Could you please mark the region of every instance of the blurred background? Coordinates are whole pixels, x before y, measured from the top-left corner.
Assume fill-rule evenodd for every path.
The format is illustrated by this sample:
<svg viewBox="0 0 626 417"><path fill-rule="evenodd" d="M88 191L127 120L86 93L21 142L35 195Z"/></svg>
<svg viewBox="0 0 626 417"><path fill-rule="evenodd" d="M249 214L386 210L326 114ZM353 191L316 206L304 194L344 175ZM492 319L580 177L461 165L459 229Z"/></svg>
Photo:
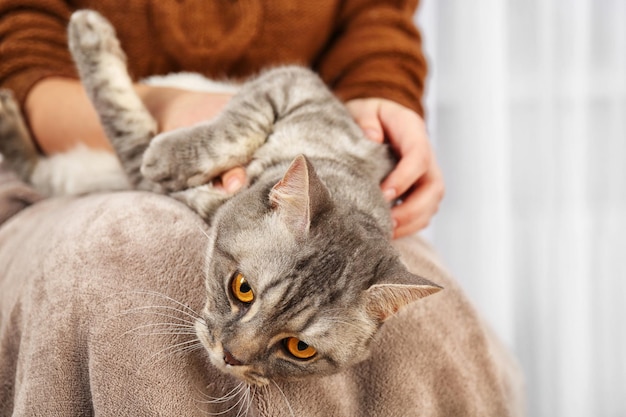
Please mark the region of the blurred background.
<svg viewBox="0 0 626 417"><path fill-rule="evenodd" d="M517 355L526 375L530 417L626 417L626 0L422 0L416 19L422 32L431 70L426 101L429 127L446 180L447 194L433 225L425 232L485 318Z"/></svg>

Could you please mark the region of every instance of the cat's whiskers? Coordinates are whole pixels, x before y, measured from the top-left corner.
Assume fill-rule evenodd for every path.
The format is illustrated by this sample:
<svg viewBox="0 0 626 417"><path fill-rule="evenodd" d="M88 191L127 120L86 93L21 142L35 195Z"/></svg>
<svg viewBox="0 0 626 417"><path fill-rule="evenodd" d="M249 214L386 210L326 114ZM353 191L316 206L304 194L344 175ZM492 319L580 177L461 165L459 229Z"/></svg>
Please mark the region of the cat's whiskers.
<svg viewBox="0 0 626 417"><path fill-rule="evenodd" d="M209 399L207 401L198 401L203 404L225 404L234 400L237 399L237 401L226 409L219 412L206 412L207 415L217 416L225 414L236 409L237 409L237 413L234 417L243 417L248 415L254 399L257 393L258 386L249 384L245 382L241 382L222 397L214 397L204 394L202 395Z"/></svg>
<svg viewBox="0 0 626 417"><path fill-rule="evenodd" d="M168 356L181 353L186 353L205 348L197 338L193 338L164 348L149 357L148 360L152 362L150 362L150 366L153 366ZM158 358L157 360L151 361L156 358Z"/></svg>
<svg viewBox="0 0 626 417"><path fill-rule="evenodd" d="M251 386L244 382L241 382L240 384L223 397L217 400L205 401L202 403L215 404L227 403L239 397L235 403L224 410L219 412L207 412L208 415L215 416L223 415L237 408L238 406L236 417L239 417L247 415L252 402ZM241 414L243 413L245 408L245 414Z"/></svg>
<svg viewBox="0 0 626 417"><path fill-rule="evenodd" d="M149 316L154 316L167 319L154 322L141 324L123 333L122 336L133 334L152 336L176 336L180 341L180 337L192 336L162 349L150 356L144 365L153 366L160 361L171 355L193 352L204 348L195 331L196 322L205 320L195 310L169 296L155 291L144 290L128 291L126 293L156 296L174 304L174 306L168 305L147 305L130 308L119 313L111 318L132 314L143 314Z"/></svg>
<svg viewBox="0 0 626 417"><path fill-rule="evenodd" d="M249 406L249 398L251 390L249 386L248 386L246 390L244 392L241 403L237 411L236 417L240 417L243 410L247 403ZM246 415L247 413L247 408L246 410Z"/></svg>
<svg viewBox="0 0 626 417"><path fill-rule="evenodd" d="M195 326L196 320L193 321L182 318L175 315L161 312L157 311L150 311L149 314L155 316L163 317L168 318L174 320L178 320L179 323L173 322L169 324L175 325L179 325L191 327ZM163 306L146 306L148 307L143 307L125 311L124 314L128 314L140 312L141 310L163 308L168 308Z"/></svg>
<svg viewBox="0 0 626 417"><path fill-rule="evenodd" d="M168 334L177 335L196 335L195 330L193 326L189 325L176 324L168 322L162 322L158 323L150 323L138 326L123 333L124 335L131 333L142 335L164 335ZM139 332L143 329L152 329L145 332Z"/></svg>
<svg viewBox="0 0 626 417"><path fill-rule="evenodd" d="M156 323L150 323L138 326L123 333L125 335L138 332L139 330L154 327L155 331L150 332L146 335L166 334L181 335L195 335L195 326L198 320L205 321L195 310L167 295L158 292L145 290L128 291L127 293L157 296L175 304L175 306L161 305L147 305L131 308L123 311L108 319L111 320L117 317L133 314L140 314L144 313L148 315L156 316L168 319L168 321Z"/></svg>
<svg viewBox="0 0 626 417"><path fill-rule="evenodd" d="M209 404L217 404L227 402L231 400L241 393L245 388L246 383L242 381L222 397L213 397L209 395L204 393L199 393L208 400L199 401L199 402Z"/></svg>
<svg viewBox="0 0 626 417"><path fill-rule="evenodd" d="M177 310L191 317L196 318L201 316L197 311L185 304L184 304L177 300L165 294L156 291L148 290L136 290L132 291L128 291L127 293L136 294L141 294L148 295L157 296L173 303L182 308ZM174 309L174 307L164 306L169 308Z"/></svg>
<svg viewBox="0 0 626 417"><path fill-rule="evenodd" d="M247 408L246 409L246 415L248 414L251 407L252 407L252 403L257 392L258 388L256 385L252 387L253 389L253 390L250 395Z"/></svg>
<svg viewBox="0 0 626 417"><path fill-rule="evenodd" d="M200 225L196 224L196 225L198 228L207 239L209 240L212 238L209 235Z"/></svg>
<svg viewBox="0 0 626 417"><path fill-rule="evenodd" d="M294 412L286 396L280 387L274 380L270 378L270 380L278 390L281 394L284 399L287 406L292 417L296 417L295 416Z"/></svg>
<svg viewBox="0 0 626 417"><path fill-rule="evenodd" d="M194 336L194 340L198 340L195 331L195 323L197 319L194 316L194 322L169 313L169 311L184 313L186 312L170 306L152 305L150 306L142 306L127 310L116 316L137 313L137 314L145 312L152 316L163 317L172 321L163 321L143 324L130 329L121 335L124 336L132 333L135 334L152 336L153 335L187 335ZM166 314L157 310L162 309L167 310ZM145 332L141 332L142 329L153 329Z"/></svg>
<svg viewBox="0 0 626 417"><path fill-rule="evenodd" d="M168 306L164 305L146 305L144 306L140 306L128 309L124 311L119 313L118 316L132 313L141 312L145 310L156 309L161 309L165 310L169 312L174 312L179 313L185 316L185 318L176 316L171 316L181 321L191 322L197 320L200 316L191 314L188 312L175 307ZM189 318L194 319L189 321ZM165 314L164 312L159 314Z"/></svg>
<svg viewBox="0 0 626 417"><path fill-rule="evenodd" d="M198 321L204 321L200 314L190 307L167 295L155 291L145 290L136 290L132 291L118 293L118 295L127 294L141 294L155 296L162 298L175 304L175 306L161 305L157 304L140 306L127 309L108 319L110 320L114 318L131 314L145 314L169 319L172 321L166 321L143 324L124 332L122 335L126 335L130 333L135 333L145 335L196 335L195 328ZM138 331L151 328L155 330L142 333Z"/></svg>

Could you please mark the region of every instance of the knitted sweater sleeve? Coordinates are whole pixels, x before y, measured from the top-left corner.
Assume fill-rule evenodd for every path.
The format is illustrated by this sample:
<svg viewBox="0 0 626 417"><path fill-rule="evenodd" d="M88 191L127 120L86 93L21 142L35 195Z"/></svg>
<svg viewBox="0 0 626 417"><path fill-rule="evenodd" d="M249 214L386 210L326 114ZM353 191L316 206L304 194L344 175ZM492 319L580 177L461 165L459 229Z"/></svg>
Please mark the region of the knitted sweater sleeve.
<svg viewBox="0 0 626 417"><path fill-rule="evenodd" d="M421 49L421 37L413 22L413 16L419 0L345 0L339 14L335 33L329 46L316 64L316 68L322 77L342 100L371 97L386 98L408 107L423 115L422 97L427 68L426 61Z"/></svg>
<svg viewBox="0 0 626 417"><path fill-rule="evenodd" d="M426 70L426 63L420 47L420 36L412 21L413 14L417 6L417 0L345 0L341 4L332 38L325 51L315 63L315 67L323 78L342 99L377 97L390 99L422 113L421 98ZM76 72L67 48L66 26L72 11L65 0L1 0L0 5L0 87L11 89L22 104L31 88L37 81L49 76L76 77Z"/></svg>
<svg viewBox="0 0 626 417"><path fill-rule="evenodd" d="M1 0L0 5L0 87L12 89L19 103L23 103L31 87L38 81L49 76L56 76L77 77L67 46L66 28L70 13L70 9L64 0Z"/></svg>

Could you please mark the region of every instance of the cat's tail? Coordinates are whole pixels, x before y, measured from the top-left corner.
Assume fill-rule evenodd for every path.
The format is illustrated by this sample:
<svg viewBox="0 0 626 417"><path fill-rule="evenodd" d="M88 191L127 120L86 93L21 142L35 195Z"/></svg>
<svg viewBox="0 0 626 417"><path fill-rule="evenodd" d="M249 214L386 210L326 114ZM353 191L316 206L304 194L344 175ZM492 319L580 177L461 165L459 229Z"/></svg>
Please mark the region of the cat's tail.
<svg viewBox="0 0 626 417"><path fill-rule="evenodd" d="M105 132L119 158L133 188L162 192L161 186L143 178L140 170L143 154L150 141L157 131L157 124L136 93L131 79L127 71L125 55L120 46L114 29L108 21L94 10L79 10L72 15L68 29L69 47L84 87L95 108Z"/></svg>
<svg viewBox="0 0 626 417"><path fill-rule="evenodd" d="M39 158L31 136L22 116L18 105L15 100L11 91L4 89L0 89L0 154L2 154L3 163L11 170L17 173L21 180L29 182Z"/></svg>

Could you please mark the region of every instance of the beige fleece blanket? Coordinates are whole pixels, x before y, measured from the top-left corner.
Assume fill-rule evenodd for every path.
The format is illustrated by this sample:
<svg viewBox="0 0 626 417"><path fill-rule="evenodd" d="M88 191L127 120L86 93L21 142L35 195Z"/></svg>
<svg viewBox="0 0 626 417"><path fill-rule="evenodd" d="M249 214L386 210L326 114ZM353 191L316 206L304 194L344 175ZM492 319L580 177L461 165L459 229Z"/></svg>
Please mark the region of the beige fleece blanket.
<svg viewBox="0 0 626 417"><path fill-rule="evenodd" d="M462 416L501 417L522 415L520 380L512 360L482 324L471 305L437 261L432 251L418 238L399 240L397 246L411 270L445 286L445 290L404 309L398 316L388 321L373 344L372 358L355 367L332 377L285 382L252 391L249 397L236 391L238 382L214 369L188 333L177 334L172 324L185 324L191 310L200 311L204 301L203 264L206 239L202 221L183 205L165 196L136 192L102 194L70 199L47 199L31 205L38 197L13 177L0 172L0 219L11 217L0 226L0 416L194 416L221 415L324 417L333 416ZM231 392L232 400L215 401Z"/></svg>

